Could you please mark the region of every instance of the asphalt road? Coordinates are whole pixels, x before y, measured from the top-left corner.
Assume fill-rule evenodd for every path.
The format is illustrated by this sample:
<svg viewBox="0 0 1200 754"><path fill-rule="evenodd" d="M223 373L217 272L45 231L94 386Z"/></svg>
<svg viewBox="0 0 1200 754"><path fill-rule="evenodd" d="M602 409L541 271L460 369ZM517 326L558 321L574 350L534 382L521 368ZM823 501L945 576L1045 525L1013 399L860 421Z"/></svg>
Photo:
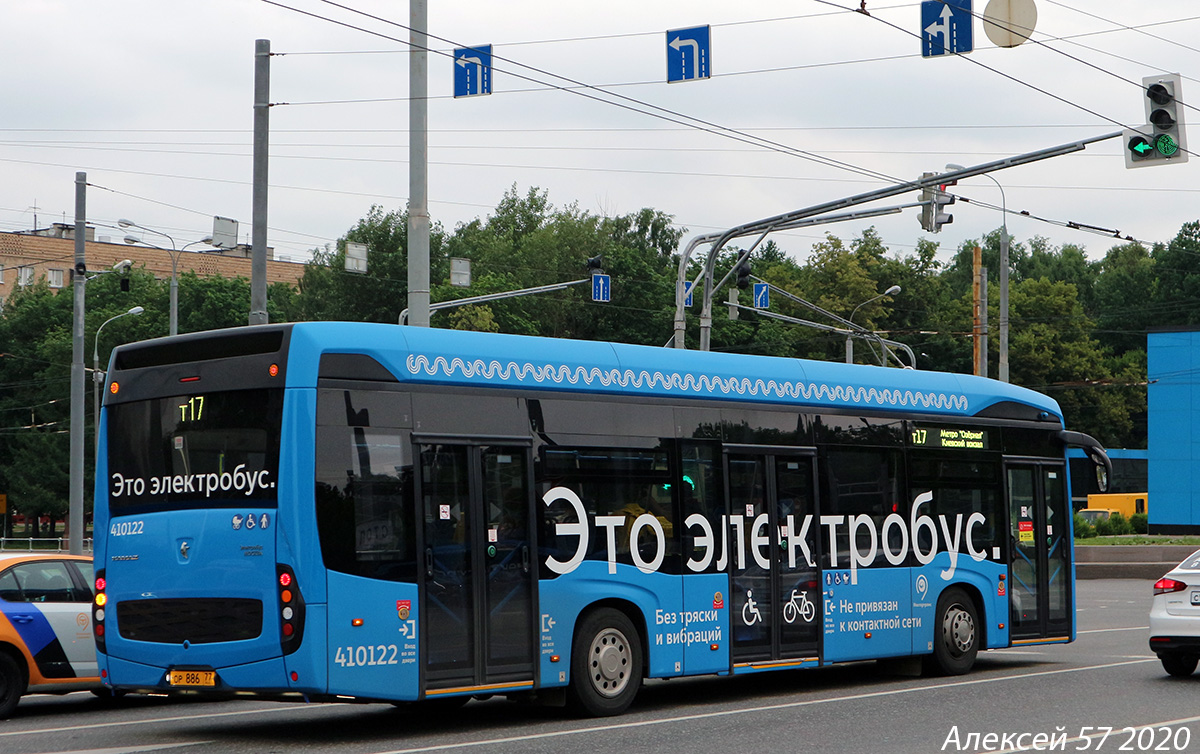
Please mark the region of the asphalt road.
<svg viewBox="0 0 1200 754"><path fill-rule="evenodd" d="M510 754L537 752L669 752L676 754L775 752L852 752L1025 751L1065 734L1065 751L1200 751L1200 674L1184 680L1169 678L1147 647L1150 582L1131 580L1079 581L1079 640L1071 645L985 652L972 673L960 678L922 678L911 673L913 663L860 663L831 668L726 679L710 678L651 682L624 717L581 721L556 710L524 706L501 700L473 701L459 711L438 716L419 708L397 709L384 705L290 705L252 701L217 703L184 702L142 697L107 705L83 694L26 697L11 720L0 722L0 752L7 754L104 754L176 750L188 754L314 751L344 754L393 754L440 751Z"/></svg>

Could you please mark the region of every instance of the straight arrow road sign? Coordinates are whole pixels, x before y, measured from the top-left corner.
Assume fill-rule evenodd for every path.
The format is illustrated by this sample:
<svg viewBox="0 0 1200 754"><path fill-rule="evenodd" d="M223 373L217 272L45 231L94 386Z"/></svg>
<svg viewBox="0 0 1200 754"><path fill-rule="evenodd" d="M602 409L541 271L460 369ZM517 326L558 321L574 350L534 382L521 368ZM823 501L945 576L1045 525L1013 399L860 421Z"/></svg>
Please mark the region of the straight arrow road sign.
<svg viewBox="0 0 1200 754"><path fill-rule="evenodd" d="M922 57L928 57L968 53L973 50L973 0L924 0L921 4Z"/></svg>

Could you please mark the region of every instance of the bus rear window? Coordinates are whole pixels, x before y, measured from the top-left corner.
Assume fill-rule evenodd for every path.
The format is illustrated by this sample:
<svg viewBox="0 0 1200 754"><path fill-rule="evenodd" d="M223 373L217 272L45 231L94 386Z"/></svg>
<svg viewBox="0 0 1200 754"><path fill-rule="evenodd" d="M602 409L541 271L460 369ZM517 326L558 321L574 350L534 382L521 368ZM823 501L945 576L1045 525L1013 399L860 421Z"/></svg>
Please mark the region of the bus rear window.
<svg viewBox="0 0 1200 754"><path fill-rule="evenodd" d="M107 432L109 507L114 515L160 509L275 505L283 393L281 389L257 389L253 390L178 395L109 406Z"/></svg>

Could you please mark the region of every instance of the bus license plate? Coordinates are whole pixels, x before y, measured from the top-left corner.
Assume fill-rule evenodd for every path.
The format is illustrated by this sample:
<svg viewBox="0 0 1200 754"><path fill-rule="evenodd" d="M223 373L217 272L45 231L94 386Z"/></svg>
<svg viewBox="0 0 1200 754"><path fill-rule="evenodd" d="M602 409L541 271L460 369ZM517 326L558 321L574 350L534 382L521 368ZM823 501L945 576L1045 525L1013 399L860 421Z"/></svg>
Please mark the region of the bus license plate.
<svg viewBox="0 0 1200 754"><path fill-rule="evenodd" d="M211 687L215 686L215 671L181 670L170 670L169 684L173 687Z"/></svg>

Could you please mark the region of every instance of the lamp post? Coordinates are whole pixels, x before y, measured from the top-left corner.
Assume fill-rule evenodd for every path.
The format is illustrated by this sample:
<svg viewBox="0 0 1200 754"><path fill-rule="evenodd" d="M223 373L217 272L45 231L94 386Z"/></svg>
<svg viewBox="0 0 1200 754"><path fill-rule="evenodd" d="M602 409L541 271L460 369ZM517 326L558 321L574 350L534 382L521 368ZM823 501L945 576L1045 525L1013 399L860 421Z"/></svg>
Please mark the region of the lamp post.
<svg viewBox="0 0 1200 754"><path fill-rule="evenodd" d="M863 306L886 296L893 296L901 293L901 287L897 285L893 285L882 293L868 299L862 302L853 309L851 314L846 320L852 323L854 317L859 309ZM853 335L847 335L845 351L846 353L846 363L850 364L854 363L853 341Z"/></svg>
<svg viewBox="0 0 1200 754"><path fill-rule="evenodd" d="M119 219L118 226L122 228L135 228L162 236L170 242L171 246L170 250L146 242L132 235L124 236L124 243L132 245L141 245L165 251L170 255L172 262L172 269L170 282L169 335L174 336L178 334L178 290L177 265L180 253L190 246L202 243L211 244L212 237L208 236L199 241L186 244L182 249L177 249L175 240L167 234L157 230L145 227L127 219Z"/></svg>
<svg viewBox="0 0 1200 754"><path fill-rule="evenodd" d="M1001 194L1002 206L1002 224L1000 244L999 277L1000 288L999 319L999 358L998 379L1003 382L1009 382L1009 307L1008 303L1009 283L1009 237L1006 224L1007 213L1004 189L998 180L988 173L981 173L996 184ZM963 170L961 166L954 164L946 164L946 170Z"/></svg>
<svg viewBox="0 0 1200 754"><path fill-rule="evenodd" d="M96 439L95 444L98 461L99 439L100 388L104 380L99 368L98 353L98 344L101 331L108 323L125 316L142 314L145 309L141 306L134 306L125 312L109 318L98 327L94 337L93 364L94 423L94 427Z"/></svg>

